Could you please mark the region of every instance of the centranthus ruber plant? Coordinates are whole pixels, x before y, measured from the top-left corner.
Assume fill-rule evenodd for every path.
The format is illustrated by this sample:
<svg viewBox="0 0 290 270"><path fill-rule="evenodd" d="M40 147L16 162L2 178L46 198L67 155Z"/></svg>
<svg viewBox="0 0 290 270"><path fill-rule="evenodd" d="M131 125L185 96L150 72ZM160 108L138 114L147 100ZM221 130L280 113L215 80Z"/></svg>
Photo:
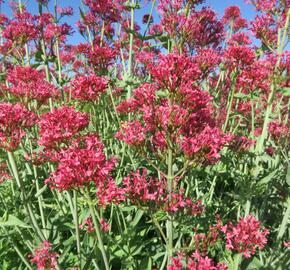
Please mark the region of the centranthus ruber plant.
<svg viewBox="0 0 290 270"><path fill-rule="evenodd" d="M234 5L226 7L223 13L216 13L206 0L113 0L51 1L47 0L11 1L1 1L0 28L0 197L2 206L0 212L0 269L77 270L215 270L290 269L290 147L289 97L290 93L290 55L289 46L290 0L244 1L254 16L241 12L241 7ZM69 2L75 6L65 6Z"/></svg>

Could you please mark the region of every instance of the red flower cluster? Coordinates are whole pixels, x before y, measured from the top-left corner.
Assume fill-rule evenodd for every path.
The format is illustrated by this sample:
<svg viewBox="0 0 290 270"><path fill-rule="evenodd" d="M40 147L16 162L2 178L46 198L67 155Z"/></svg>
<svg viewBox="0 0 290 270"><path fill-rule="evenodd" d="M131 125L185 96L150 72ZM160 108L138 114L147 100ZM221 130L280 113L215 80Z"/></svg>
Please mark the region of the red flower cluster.
<svg viewBox="0 0 290 270"><path fill-rule="evenodd" d="M228 269L225 264L221 263L218 263L215 267L214 261L210 258L206 256L207 257L202 257L198 252L194 252L188 259L187 263L185 262L187 258L184 258L183 254L178 254L178 256L176 257L171 258L171 263L167 268L167 270L182 270L186 269L191 270L226 270Z"/></svg>
<svg viewBox="0 0 290 270"><path fill-rule="evenodd" d="M28 110L21 104L16 104L6 103L2 102L4 103L0 103L0 148L4 148L8 151L13 151L17 148L21 141L22 137L26 134L24 130L31 127L36 123L36 118L35 114Z"/></svg>
<svg viewBox="0 0 290 270"><path fill-rule="evenodd" d="M250 215L245 218L240 219L237 225L235 226L231 223L222 227L222 231L226 234L227 242L227 246L226 244L227 249L234 250L240 253L243 253L246 258L248 258L255 254L257 247L263 249L267 242L266 236L270 233L267 229L263 229L260 225L260 222L256 218Z"/></svg>
<svg viewBox="0 0 290 270"><path fill-rule="evenodd" d="M12 69L8 72L7 79L11 86L7 88L7 92L8 91L18 98L22 98L24 102L33 100L37 100L41 104L45 102L50 98L58 94L57 89L50 83L46 81L43 73L36 70L36 69L29 67L16 66L16 67Z"/></svg>
<svg viewBox="0 0 290 270"><path fill-rule="evenodd" d="M197 215L203 212L203 207L200 201L195 202L190 198L183 195L184 191L180 190L177 192L168 193L165 180L161 180L147 177L147 171L144 169L141 174L140 171L131 173L131 174L123 179L123 189L126 195L126 197L130 199L133 204L139 205L145 207L161 209L173 213L184 211L190 215Z"/></svg>
<svg viewBox="0 0 290 270"><path fill-rule="evenodd" d="M6 163L2 162L0 164L0 184L7 180L11 180L12 178L12 176L10 174Z"/></svg>
<svg viewBox="0 0 290 270"><path fill-rule="evenodd" d="M190 50L192 50L197 47L208 47L210 46L217 47L223 39L223 25L217 18L216 13L212 9L203 7L200 11L195 9L197 4L203 1L191 1L187 3L184 1L174 1L162 0L159 4L159 11L162 16L161 23L162 28L169 34L169 36L179 41Z"/></svg>
<svg viewBox="0 0 290 270"><path fill-rule="evenodd" d="M203 91L196 85L201 73L197 65L191 58L184 55L169 54L160 56L158 63L149 65L148 68L153 80L151 84L145 83L133 91L133 97L121 103L118 107L118 111L122 113L133 113L135 119L130 121L124 122L121 129L115 136L133 146L148 146L152 151L167 150L169 141L176 146L190 158L193 158L199 154L199 160L217 161L219 157L219 152L227 142L231 140L231 136L227 136L222 133L216 125L212 113L212 108L210 104L211 98L208 92Z"/></svg>
<svg viewBox="0 0 290 270"><path fill-rule="evenodd" d="M46 148L51 149L59 149L64 143L67 147L73 138L82 130L89 125L89 119L87 114L81 113L74 110L76 109L66 106L62 107L54 110L41 116L39 123L40 128L39 132L40 138L38 141L38 143Z"/></svg>
<svg viewBox="0 0 290 270"><path fill-rule="evenodd" d="M92 219L93 218L89 217L88 218L87 217L79 227L80 229L85 230L89 233L91 233L95 231Z"/></svg>
<svg viewBox="0 0 290 270"><path fill-rule="evenodd" d="M96 135L92 134L76 139L69 148L61 151L59 158L59 163L56 171L51 174L50 178L45 181L51 185L51 186L60 190L66 190L75 187L83 187L87 185L91 182L98 184L107 180L111 171L115 164L114 160L107 160L104 154L104 146Z"/></svg>
<svg viewBox="0 0 290 270"><path fill-rule="evenodd" d="M245 28L247 25L247 21L241 17L241 15L240 8L237 6L230 6L225 9L225 13L222 19L223 22L229 24L232 29L232 30L236 31L240 29Z"/></svg>
<svg viewBox="0 0 290 270"><path fill-rule="evenodd" d="M30 41L38 37L39 33L38 29L35 27L34 20L33 16L29 13L26 12L22 13L18 13L16 14L14 19L9 21L9 22L6 27L2 30L2 35L6 40L6 42L10 42L15 44L18 45L22 45L29 41Z"/></svg>
<svg viewBox="0 0 290 270"><path fill-rule="evenodd" d="M57 260L58 254L54 252L51 251L52 245L48 241L44 241L34 250L34 254L32 254L30 255L31 259L31 263L37 265L37 270L45 270L49 269L52 270L56 270L57 268Z"/></svg>
<svg viewBox="0 0 290 270"><path fill-rule="evenodd" d="M77 76L72 82L71 80L70 87L66 90L70 92L71 92L72 96L74 99L78 99L84 101L94 101L98 100L101 94L102 93L106 91L107 85L107 80L102 77L97 76L94 74L93 74L86 76L87 75L83 75Z"/></svg>

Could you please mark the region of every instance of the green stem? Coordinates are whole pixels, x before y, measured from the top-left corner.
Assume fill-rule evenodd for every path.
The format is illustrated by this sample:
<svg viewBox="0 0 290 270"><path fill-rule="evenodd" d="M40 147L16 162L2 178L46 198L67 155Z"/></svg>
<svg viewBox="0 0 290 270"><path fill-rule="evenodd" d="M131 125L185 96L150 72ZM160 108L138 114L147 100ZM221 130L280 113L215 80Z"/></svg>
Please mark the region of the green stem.
<svg viewBox="0 0 290 270"><path fill-rule="evenodd" d="M228 107L226 117L226 119L223 127L223 131L226 131L229 120L229 119L231 112L233 102L234 98L235 90L235 86L234 86L231 88L230 97L228 104L227 103Z"/></svg>
<svg viewBox="0 0 290 270"><path fill-rule="evenodd" d="M127 73L130 77L132 75L132 71L133 55L133 45L134 37L133 33L134 29L134 18L135 4L135 0L131 0L131 20L130 27L131 33L130 31L129 48L129 52L128 69ZM131 91L132 93L131 85L128 90L128 93L127 98L130 98L131 96Z"/></svg>
<svg viewBox="0 0 290 270"><path fill-rule="evenodd" d="M268 125L270 121L270 116L272 109L273 100L276 92L277 87L276 78L274 78L273 83L271 86L271 90L268 97L267 102L267 106L264 118L264 121L261 135L257 143L257 147L256 148L257 152L262 152L264 148L264 143L268 135ZM289 25L290 13L290 9L288 9L284 30L282 38L281 37L282 32L280 28L279 27L278 36L278 46L277 51L278 59L276 63L274 71L274 75L276 76L276 73L280 65L281 61L282 54L286 44L286 39L288 31Z"/></svg>
<svg viewBox="0 0 290 270"><path fill-rule="evenodd" d="M284 214L282 222L278 232L277 238L277 242L279 242L282 238L287 228L288 221L290 216L290 196L287 200L287 208L285 214Z"/></svg>
<svg viewBox="0 0 290 270"><path fill-rule="evenodd" d="M13 243L13 248L14 248L19 257L23 262L29 270L33 270L33 269L30 264L25 257L15 242L12 237L10 237L8 232L5 228L4 226L3 228L7 236L11 242L12 245Z"/></svg>
<svg viewBox="0 0 290 270"><path fill-rule="evenodd" d="M168 261L168 265L170 264L170 260L173 255L173 221L172 217L168 212L168 218L166 226L167 232L167 241ZM173 164L173 152L170 146L169 145L168 156L168 164L167 181L169 197L169 201L170 203L172 199L173 181L173 174L172 170Z"/></svg>
<svg viewBox="0 0 290 270"><path fill-rule="evenodd" d="M21 196L20 196L23 203L26 211L30 220L32 227L33 225L34 230L37 234L39 238L43 241L45 240L45 238L37 223L36 218L32 210L32 208L29 199L27 198L23 182L19 175L14 156L12 152L8 152L8 158L13 174L18 186L19 186L21 194Z"/></svg>
<svg viewBox="0 0 290 270"><path fill-rule="evenodd" d="M80 270L82 266L81 261L81 246L79 228L78 216L77 205L77 194L75 190L73 192L73 199L70 192L68 190L67 195L69 204L73 218L75 229L76 238L77 250L78 257L79 261L79 264Z"/></svg>
<svg viewBox="0 0 290 270"><path fill-rule="evenodd" d="M95 209L92 200L88 191L86 194L86 195L88 202L90 213L92 217L93 221L94 227L96 234L100 250L101 250L102 255L105 266L105 269L108 270L110 269L109 264L109 263L105 249L101 235L101 234L98 222L96 216Z"/></svg>
<svg viewBox="0 0 290 270"><path fill-rule="evenodd" d="M242 255L240 254L236 254L234 258L234 263L233 270L238 270L240 269L240 265L242 261Z"/></svg>

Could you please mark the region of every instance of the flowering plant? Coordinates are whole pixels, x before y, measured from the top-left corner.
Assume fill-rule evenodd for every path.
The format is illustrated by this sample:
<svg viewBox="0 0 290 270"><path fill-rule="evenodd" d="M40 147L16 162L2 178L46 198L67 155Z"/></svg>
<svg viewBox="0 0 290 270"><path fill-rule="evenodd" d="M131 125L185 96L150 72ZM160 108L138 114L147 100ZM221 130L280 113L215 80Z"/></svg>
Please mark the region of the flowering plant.
<svg viewBox="0 0 290 270"><path fill-rule="evenodd" d="M0 260L3 269L56 269L185 270L289 269L290 171L290 121L289 117L290 75L289 40L290 0L245 1L255 9L256 16L251 20L246 19L238 6L228 6L222 14L218 14L202 0L153 0L147 1L129 0L82 0L78 12L72 7L63 6L65 1L34 0L23 2L11 1L12 16L6 10L7 1L0 1L5 8L5 14L0 14L0 197L2 205L0 212ZM30 10L30 1L39 8ZM80 15L73 28L70 22Z"/></svg>

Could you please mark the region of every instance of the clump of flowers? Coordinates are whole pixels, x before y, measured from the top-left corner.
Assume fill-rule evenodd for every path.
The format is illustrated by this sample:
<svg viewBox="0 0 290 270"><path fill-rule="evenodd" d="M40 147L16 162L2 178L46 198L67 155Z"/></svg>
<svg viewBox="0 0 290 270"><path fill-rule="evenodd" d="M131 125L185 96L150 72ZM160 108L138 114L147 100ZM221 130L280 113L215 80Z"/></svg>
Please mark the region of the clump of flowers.
<svg viewBox="0 0 290 270"><path fill-rule="evenodd" d="M203 257L198 252L194 252L188 259L186 263L186 258L183 254L179 253L177 257L175 257L171 258L171 263L172 264L168 265L167 270L181 270L185 269L192 270L228 270L227 266L223 263L218 263L216 266L213 260L207 256Z"/></svg>
<svg viewBox="0 0 290 270"><path fill-rule="evenodd" d="M28 67L16 66L8 72L7 79L11 86L6 89L15 96L22 99L25 102L33 100L37 100L40 104L45 103L48 99L57 95L58 91L52 84L45 80L45 75L32 67Z"/></svg>
<svg viewBox="0 0 290 270"><path fill-rule="evenodd" d="M132 113L136 118L122 124L121 130L115 136L132 146L139 147L144 146L149 147L154 151L165 151L172 144L178 147L186 155L191 159L198 159L203 162L211 162L216 161L220 158L219 151L231 140L231 136L223 134L216 124L212 114L211 97L208 93L199 88L197 85L201 72L195 62L189 57L185 55L170 54L166 55L160 55L158 63L149 64L148 68L153 80L151 84L145 83L133 91L133 97L121 103L117 108L120 113Z"/></svg>
<svg viewBox="0 0 290 270"><path fill-rule="evenodd" d="M34 113L26 109L23 105L19 104L14 104L3 102L0 105L0 147L5 149L8 151L13 151L17 148L21 141L21 140L26 134L25 130L33 126L36 121L36 117Z"/></svg>
<svg viewBox="0 0 290 270"><path fill-rule="evenodd" d="M267 229L262 228L259 222L254 216L250 215L244 218L241 218L237 225L230 224L223 226L222 230L226 235L226 245L227 249L236 251L240 253L243 253L246 258L249 258L256 253L256 249L258 248L263 249L267 242L267 238L266 238L269 233Z"/></svg>
<svg viewBox="0 0 290 270"><path fill-rule="evenodd" d="M122 182L124 187L123 188L127 198L134 204L144 207L148 207L151 209L158 209L166 211L172 213L176 213L184 211L189 215L194 216L203 213L203 206L201 201L195 201L189 197L185 197L183 194L184 191L181 189L178 191L172 192L168 192L165 179L160 179L162 180L147 177L147 170L145 169L142 171L132 172L129 176L125 177Z"/></svg>
<svg viewBox="0 0 290 270"><path fill-rule="evenodd" d="M12 178L12 177L9 172L7 167L7 163L3 162L1 162L0 165L0 184L6 181L7 180L11 180Z"/></svg>
<svg viewBox="0 0 290 270"><path fill-rule="evenodd" d="M56 171L52 173L50 178L45 182L51 184L51 186L61 191L77 187L83 187L87 185L91 182L98 183L102 181L106 181L115 164L114 159L108 160L104 154L104 146L95 134L90 134L76 139L68 149L63 150L60 152L59 163Z"/></svg>
<svg viewBox="0 0 290 270"><path fill-rule="evenodd" d="M58 254L52 251L52 245L48 241L44 241L34 250L34 254L30 254L31 259L31 263L35 264L37 266L37 270L46 270L48 269L52 270L56 270L57 268L57 260Z"/></svg>
<svg viewBox="0 0 290 270"><path fill-rule="evenodd" d="M82 224L80 224L79 228L83 230L85 230L89 233L93 233L95 231L92 219L93 218L89 217L85 219Z"/></svg>
<svg viewBox="0 0 290 270"><path fill-rule="evenodd" d="M97 76L94 74L93 74L86 76L87 75L83 75L77 76L72 82L71 80L70 86L67 91L71 93L71 94L74 99L78 99L84 101L95 101L99 99L100 95L106 91L107 87L107 80L102 77Z"/></svg>
<svg viewBox="0 0 290 270"><path fill-rule="evenodd" d="M74 108L66 106L61 107L50 112L42 115L39 124L40 129L39 132L40 137L38 141L38 144L46 148L51 149L59 149L63 144L68 146L72 139L81 131L88 126L89 122L88 114L77 112Z"/></svg>

